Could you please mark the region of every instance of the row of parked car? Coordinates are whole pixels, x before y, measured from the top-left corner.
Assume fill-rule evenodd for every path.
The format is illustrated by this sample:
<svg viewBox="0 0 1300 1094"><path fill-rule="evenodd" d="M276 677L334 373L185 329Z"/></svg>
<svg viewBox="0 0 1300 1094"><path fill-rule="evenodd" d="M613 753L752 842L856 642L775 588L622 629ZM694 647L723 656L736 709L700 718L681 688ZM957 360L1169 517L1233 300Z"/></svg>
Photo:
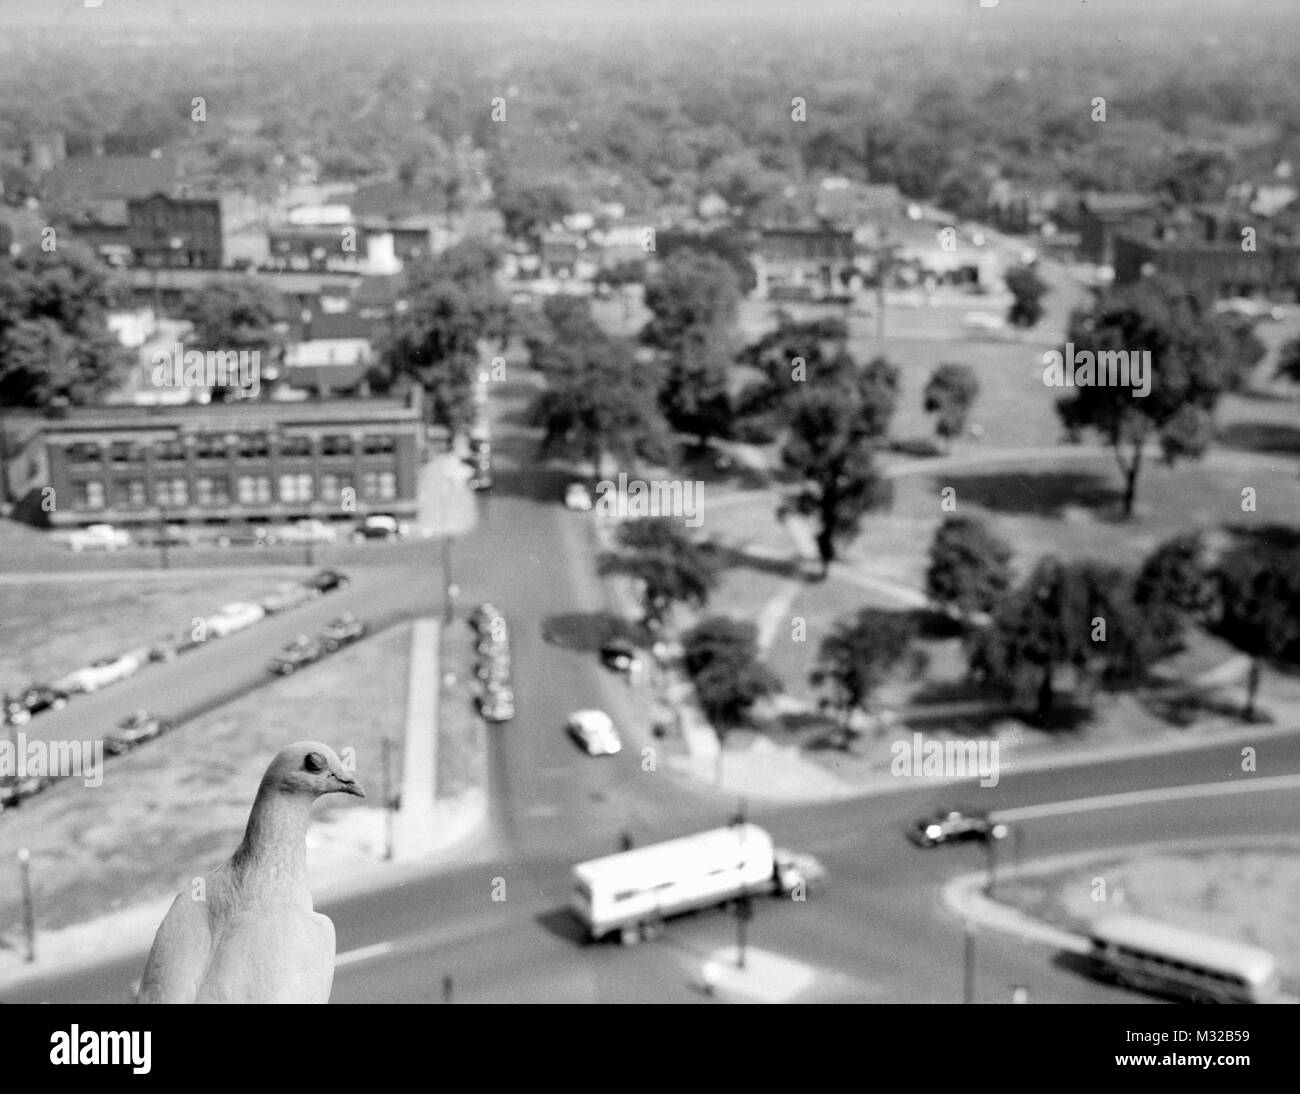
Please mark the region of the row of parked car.
<svg viewBox="0 0 1300 1094"><path fill-rule="evenodd" d="M359 640L367 633L366 624L349 612L332 621L315 639L303 633L282 649L269 663L268 670L273 674L287 676L299 669L320 660L325 656Z"/></svg>
<svg viewBox="0 0 1300 1094"><path fill-rule="evenodd" d="M513 719L515 712L511 675L509 628L504 616L493 604L485 603L478 606L471 615L469 621L476 634L476 651L478 656L475 671L481 689L477 701L480 714L487 722L500 723Z"/></svg>
<svg viewBox="0 0 1300 1094"><path fill-rule="evenodd" d="M246 523L211 526L196 526L172 523L138 528L133 532L105 523L94 524L72 531L68 537L69 549L77 553L94 550L115 551L133 546L150 547L193 547L211 543L219 547L333 544L345 537L356 543L375 541L393 542L407 537L411 531L409 523L390 515L368 515L348 530L328 521L312 518L281 526Z"/></svg>

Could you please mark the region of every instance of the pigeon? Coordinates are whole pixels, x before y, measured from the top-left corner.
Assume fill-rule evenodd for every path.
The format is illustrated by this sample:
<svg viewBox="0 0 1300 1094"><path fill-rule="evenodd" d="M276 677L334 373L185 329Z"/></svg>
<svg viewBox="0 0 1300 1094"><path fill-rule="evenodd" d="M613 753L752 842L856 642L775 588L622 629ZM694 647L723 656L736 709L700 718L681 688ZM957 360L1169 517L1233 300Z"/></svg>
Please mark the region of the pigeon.
<svg viewBox="0 0 1300 1094"><path fill-rule="evenodd" d="M314 911L306 874L306 834L312 802L323 794L337 792L365 797L363 790L329 746L307 740L287 746L274 757L261 781L242 842L231 857L198 884L178 895L160 925L147 961L136 1000L141 1003L327 1003L331 992L336 948L335 929L329 918Z"/></svg>

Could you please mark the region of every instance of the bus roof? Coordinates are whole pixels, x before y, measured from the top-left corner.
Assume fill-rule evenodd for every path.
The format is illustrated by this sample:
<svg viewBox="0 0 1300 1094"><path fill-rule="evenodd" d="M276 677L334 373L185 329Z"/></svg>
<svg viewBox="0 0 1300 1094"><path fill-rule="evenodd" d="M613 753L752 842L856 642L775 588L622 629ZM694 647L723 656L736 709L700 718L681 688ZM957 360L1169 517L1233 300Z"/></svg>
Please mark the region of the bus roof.
<svg viewBox="0 0 1300 1094"><path fill-rule="evenodd" d="M1250 983L1263 983L1276 973L1277 962L1271 953L1255 946L1148 919L1126 915L1112 915L1098 920L1091 928L1090 935L1095 941L1158 953L1185 963L1243 975Z"/></svg>
<svg viewBox="0 0 1300 1094"><path fill-rule="evenodd" d="M574 866L575 874L590 885L607 884L618 885L628 880L643 885L680 877L684 863L703 873L720 866L735 866L742 850L759 851L770 858L772 851L772 839L765 829L746 823L711 830L587 861Z"/></svg>

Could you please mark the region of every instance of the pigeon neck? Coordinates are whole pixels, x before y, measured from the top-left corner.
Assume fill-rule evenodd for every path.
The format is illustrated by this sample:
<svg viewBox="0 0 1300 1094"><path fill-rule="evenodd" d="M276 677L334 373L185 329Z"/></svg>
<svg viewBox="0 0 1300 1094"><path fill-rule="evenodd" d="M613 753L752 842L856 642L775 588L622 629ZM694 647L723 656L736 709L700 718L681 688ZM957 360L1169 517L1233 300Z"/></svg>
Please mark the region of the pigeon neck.
<svg viewBox="0 0 1300 1094"><path fill-rule="evenodd" d="M265 782L260 788L252 809L243 841L234 857L234 864L245 891L252 887L307 891L305 841L312 799L309 795L288 792Z"/></svg>

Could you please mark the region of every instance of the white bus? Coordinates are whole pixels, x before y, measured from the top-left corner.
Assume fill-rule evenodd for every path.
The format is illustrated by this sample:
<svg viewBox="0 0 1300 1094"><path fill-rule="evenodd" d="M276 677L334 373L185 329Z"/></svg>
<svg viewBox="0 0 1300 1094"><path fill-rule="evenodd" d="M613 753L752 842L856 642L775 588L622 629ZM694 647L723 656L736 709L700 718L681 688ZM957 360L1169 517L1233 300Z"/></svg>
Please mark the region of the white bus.
<svg viewBox="0 0 1300 1094"><path fill-rule="evenodd" d="M595 941L617 931L623 944L635 943L643 933L666 916L720 904L747 894L789 893L807 884L818 871L810 859L774 848L771 836L763 829L745 822L580 863L573 868L574 889L570 905Z"/></svg>
<svg viewBox="0 0 1300 1094"><path fill-rule="evenodd" d="M1116 982L1133 988L1178 996L1196 1002L1235 1003L1261 1003L1275 1001L1281 989L1276 958L1261 948L1126 914L1104 917L1091 927L1092 956Z"/></svg>

